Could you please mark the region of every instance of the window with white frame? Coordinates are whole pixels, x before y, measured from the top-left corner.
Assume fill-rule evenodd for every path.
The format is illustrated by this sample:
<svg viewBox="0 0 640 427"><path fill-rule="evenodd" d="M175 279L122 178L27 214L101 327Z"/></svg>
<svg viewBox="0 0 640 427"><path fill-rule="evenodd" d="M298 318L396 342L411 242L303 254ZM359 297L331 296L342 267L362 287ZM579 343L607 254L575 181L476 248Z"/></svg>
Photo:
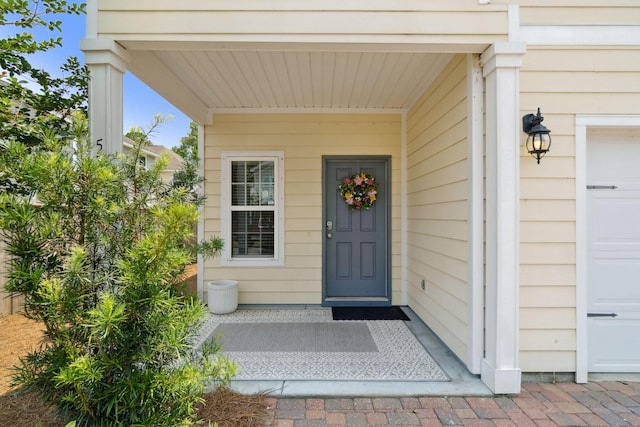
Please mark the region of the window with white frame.
<svg viewBox="0 0 640 427"><path fill-rule="evenodd" d="M283 214L284 202L283 167L284 157L282 152L227 152L222 154L222 216L221 220L225 246L222 259L223 265L259 266L264 265L283 265Z"/></svg>

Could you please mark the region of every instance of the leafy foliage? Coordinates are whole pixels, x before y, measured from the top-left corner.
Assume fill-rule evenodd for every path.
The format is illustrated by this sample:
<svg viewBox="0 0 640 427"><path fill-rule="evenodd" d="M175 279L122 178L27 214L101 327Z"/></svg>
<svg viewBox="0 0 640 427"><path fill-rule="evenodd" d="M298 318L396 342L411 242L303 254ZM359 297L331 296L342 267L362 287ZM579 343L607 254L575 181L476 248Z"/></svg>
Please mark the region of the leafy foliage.
<svg viewBox="0 0 640 427"><path fill-rule="evenodd" d="M147 132L136 128L136 144L131 154L117 159L96 153L87 139L86 117L88 72L73 56L60 68L62 78L31 66L28 55L61 46L62 38L55 36L38 41L31 30L41 26L52 33L61 32L60 14L85 14L85 4L58 0L6 0L0 3L0 24L5 35L0 40L0 236L12 258L7 291L25 296L25 316L44 322L46 333L45 346L23 358L14 380L40 393L78 426L177 426L193 424L194 404L200 400L205 383L225 384L233 374L234 366L219 355L216 347L194 348L194 337L205 314L205 308L198 300L185 298L178 292L179 276L192 257L186 245L193 231L198 212L192 194L195 184L174 185L162 182L159 172L166 166L166 158L147 170L138 163L141 150L160 120ZM213 238L199 247L210 256L216 255L222 246L220 239Z"/></svg>
<svg viewBox="0 0 640 427"><path fill-rule="evenodd" d="M38 134L30 132L34 129L31 125L37 123L63 134L69 130L69 117L75 111L85 111L88 86L88 69L80 63L76 57L70 57L60 68L61 77L54 77L47 71L35 68L28 60L29 55L61 46L63 37L51 37L38 41L31 30L37 27L44 27L50 32L61 33L62 22L55 18L62 14L85 14L85 3L69 3L63 0L6 0L0 3L0 24L7 34L11 34L11 29L15 29L15 33L0 39L0 76L2 80L0 87L0 140L14 139L32 146L40 142ZM25 79L30 80L32 84L28 85Z"/></svg>
<svg viewBox="0 0 640 427"><path fill-rule="evenodd" d="M204 181L204 178L200 176L200 160L198 154L198 123L191 121L189 132L185 137L181 138L180 145L171 149L181 156L184 160L182 169L173 174L173 185L182 189L189 194L189 200L197 205L201 205L205 202L201 192L201 185Z"/></svg>
<svg viewBox="0 0 640 427"><path fill-rule="evenodd" d="M234 366L219 355L215 347L194 348L194 339L207 310L199 301L183 297L178 291L179 277L191 257L185 244L197 220L197 207L186 198L184 189L161 182L160 173L167 163L161 161L147 170L136 161L142 145L137 143L132 153L115 159L94 151L87 136L86 119L79 112L71 123L69 140L36 124L30 131L42 142L36 151L18 140L8 140L2 148L17 161L5 167L6 175L25 186L25 193L7 192L0 194L0 237L5 243L12 262L7 289L25 297L25 312L28 317L43 321L46 327L47 344L23 359L16 378L17 383L34 388L80 426L172 426L191 425L194 417L194 404L200 400L205 385L212 382L224 385L234 373ZM219 252L222 242L215 237L200 246L211 257Z"/></svg>
<svg viewBox="0 0 640 427"><path fill-rule="evenodd" d="M181 138L179 146L173 148L173 151L180 155L184 159L188 161L191 160L198 160L198 123L191 121L189 127L189 133L185 136Z"/></svg>
<svg viewBox="0 0 640 427"><path fill-rule="evenodd" d="M169 115L164 115L160 113L155 114L152 122L148 125L146 130L141 127L137 126L132 126L129 130L125 135L128 138L138 143L142 146L148 146L152 144L151 136L156 133L157 129L163 124L173 119L173 116Z"/></svg>

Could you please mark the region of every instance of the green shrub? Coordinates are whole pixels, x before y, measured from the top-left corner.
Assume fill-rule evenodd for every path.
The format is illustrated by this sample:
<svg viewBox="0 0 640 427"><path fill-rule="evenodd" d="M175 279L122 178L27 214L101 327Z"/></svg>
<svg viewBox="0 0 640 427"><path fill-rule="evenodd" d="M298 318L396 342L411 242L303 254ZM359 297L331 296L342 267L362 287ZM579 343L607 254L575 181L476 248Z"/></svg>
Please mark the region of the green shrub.
<svg viewBox="0 0 640 427"><path fill-rule="evenodd" d="M40 130L43 144L34 149L13 141L6 142L1 149L0 174L21 184L21 192L6 192L0 195L0 234L12 259L7 290L25 297L25 313L29 317L43 322L46 328L47 345L23 358L15 379L17 383L36 390L79 426L185 426L194 423L194 404L200 400L205 386L212 383L227 384L235 368L213 348L196 349L193 344L207 309L196 299L184 297L177 291L181 273L193 257L186 246L198 217L197 207L184 189L161 181L159 172L167 165L162 161L147 170L136 160L142 146L136 145L132 154L113 158L97 153L88 141L84 117L76 116L72 144L50 132ZM223 242L215 237L201 246L210 256L219 253Z"/></svg>

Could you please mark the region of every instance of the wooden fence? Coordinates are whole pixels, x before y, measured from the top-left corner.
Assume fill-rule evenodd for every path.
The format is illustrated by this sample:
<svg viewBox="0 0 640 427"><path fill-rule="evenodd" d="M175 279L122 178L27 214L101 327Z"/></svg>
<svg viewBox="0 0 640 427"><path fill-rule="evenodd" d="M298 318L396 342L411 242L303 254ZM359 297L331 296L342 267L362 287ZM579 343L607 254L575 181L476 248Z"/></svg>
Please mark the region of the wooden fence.
<svg viewBox="0 0 640 427"><path fill-rule="evenodd" d="M0 242L0 317L7 316L21 311L23 306L23 297L11 297L4 289L7 279L7 274L9 266L9 258L3 247L3 243Z"/></svg>

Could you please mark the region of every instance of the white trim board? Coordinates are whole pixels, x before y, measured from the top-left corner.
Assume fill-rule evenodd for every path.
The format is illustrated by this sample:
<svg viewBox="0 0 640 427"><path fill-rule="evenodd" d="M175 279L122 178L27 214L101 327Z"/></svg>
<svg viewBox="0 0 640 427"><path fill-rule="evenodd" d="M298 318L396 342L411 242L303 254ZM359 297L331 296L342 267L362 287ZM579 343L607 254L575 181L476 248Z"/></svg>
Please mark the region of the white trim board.
<svg viewBox="0 0 640 427"><path fill-rule="evenodd" d="M298 114L395 114L399 115L404 113L408 110L404 108L254 108L213 108L210 110L211 114Z"/></svg>
<svg viewBox="0 0 640 427"><path fill-rule="evenodd" d="M273 161L275 170L275 192L274 196L276 200L274 208L275 233L275 253L273 258L234 258L228 245L224 247L221 256L221 265L227 267L280 267L285 265L285 241L284 237L285 231L285 164L284 151L258 151L249 150L245 151L222 151L221 156L221 228L222 238L229 242L232 230L231 217L231 162L235 160L258 160ZM254 211L269 210L256 206Z"/></svg>
<svg viewBox="0 0 640 427"><path fill-rule="evenodd" d="M198 172L201 177L204 177L205 142L205 129L204 125L198 124L198 134L197 151L199 160L198 167ZM202 254L197 254L197 294L200 301L204 302L204 258ZM204 224L205 214L205 207L204 204L199 209L199 216L197 226L197 242L200 243L204 240L205 232ZM205 190L206 182L201 185L200 191L204 194Z"/></svg>
<svg viewBox="0 0 640 427"><path fill-rule="evenodd" d="M576 140L575 156L576 164L576 292L576 382L585 384L588 380L587 358L588 360L587 343L587 270L588 266L587 257L587 232L586 215L587 211L586 194L586 178L587 130L593 128L640 127L640 115L577 115L575 136Z"/></svg>
<svg viewBox="0 0 640 427"><path fill-rule="evenodd" d="M598 26L594 25L570 26L527 26L525 25L520 27L519 32L513 35L516 40L524 41L529 45L538 45L561 46L567 45L574 46L621 46L638 47L640 44L640 26L624 25L606 25Z"/></svg>
<svg viewBox="0 0 640 427"><path fill-rule="evenodd" d="M408 142L407 133L407 113L403 111L401 126L401 278L401 305L408 305L408 229L407 186L408 177L407 166L408 151L407 146Z"/></svg>
<svg viewBox="0 0 640 427"><path fill-rule="evenodd" d="M468 216L468 253L467 257L468 315L467 335L468 357L467 367L473 374L480 374L484 348L484 218L484 134L483 111L484 98L482 70L480 66L480 59L478 55L467 54L467 107L468 139L467 144Z"/></svg>

